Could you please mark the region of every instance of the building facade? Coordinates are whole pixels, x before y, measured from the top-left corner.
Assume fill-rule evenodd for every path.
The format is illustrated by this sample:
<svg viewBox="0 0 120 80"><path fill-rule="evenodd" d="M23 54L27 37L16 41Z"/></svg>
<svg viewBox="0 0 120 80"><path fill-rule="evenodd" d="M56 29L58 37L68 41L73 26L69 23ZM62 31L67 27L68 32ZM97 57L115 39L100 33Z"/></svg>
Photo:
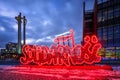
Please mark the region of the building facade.
<svg viewBox="0 0 120 80"><path fill-rule="evenodd" d="M7 43L5 48L3 49L1 49L1 52L0 59L15 58L19 56L16 55L18 54L17 49L18 44L16 43L8 42L10 43Z"/></svg>
<svg viewBox="0 0 120 80"><path fill-rule="evenodd" d="M98 37L100 41L101 42L104 49L103 52L104 50L103 54L104 52L104 59L113 59L117 60L120 59L120 0L95 0L94 5L93 13L94 17L93 21L93 25L92 29L95 30L92 32L96 33L96 34ZM84 34L85 33L89 33L89 31L87 32L84 30L83 31L83 36ZM84 28L88 27L85 25L84 25ZM87 20L85 19L83 22L84 22Z"/></svg>
<svg viewBox="0 0 120 80"><path fill-rule="evenodd" d="M83 8L84 6L83 13L84 13L83 17L84 15L83 20L83 25L84 23L83 28L84 34L83 32L83 37L84 39L85 35L92 35L94 32L94 25L93 27L94 23L93 25L94 17L94 15L93 10L85 10L85 3L84 1Z"/></svg>

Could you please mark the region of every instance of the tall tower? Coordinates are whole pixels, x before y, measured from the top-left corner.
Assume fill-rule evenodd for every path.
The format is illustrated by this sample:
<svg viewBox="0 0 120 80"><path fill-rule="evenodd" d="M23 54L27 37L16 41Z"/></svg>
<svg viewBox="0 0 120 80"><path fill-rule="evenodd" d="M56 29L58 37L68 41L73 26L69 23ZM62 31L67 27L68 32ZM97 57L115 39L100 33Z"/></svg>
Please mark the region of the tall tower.
<svg viewBox="0 0 120 80"><path fill-rule="evenodd" d="M21 18L21 13L19 13L19 15L14 18L17 20L18 26L18 54L21 54L21 26L22 20L21 22L22 16Z"/></svg>
<svg viewBox="0 0 120 80"><path fill-rule="evenodd" d="M25 43L26 39L26 34L25 36L26 30L26 26L27 20L25 16L21 17L21 13L19 13L19 15L14 18L17 20L18 26L18 47L17 48L18 54L21 54L22 53L21 49L22 45L21 40L22 40L21 35L21 25L23 19L23 43L25 46L26 42Z"/></svg>
<svg viewBox="0 0 120 80"><path fill-rule="evenodd" d="M84 34L85 28L85 2L83 2L83 38L82 39L84 39L85 33ZM83 41L85 40L81 40Z"/></svg>
<svg viewBox="0 0 120 80"><path fill-rule="evenodd" d="M27 44L26 43L26 33L25 35L26 31L26 26L27 20L25 16L23 16L23 45Z"/></svg>

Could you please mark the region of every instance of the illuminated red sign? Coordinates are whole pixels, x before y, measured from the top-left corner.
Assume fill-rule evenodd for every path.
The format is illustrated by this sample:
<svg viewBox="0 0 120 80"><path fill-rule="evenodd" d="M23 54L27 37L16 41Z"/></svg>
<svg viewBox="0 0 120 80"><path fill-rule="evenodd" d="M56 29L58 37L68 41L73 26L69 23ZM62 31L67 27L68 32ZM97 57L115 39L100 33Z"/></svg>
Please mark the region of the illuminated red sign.
<svg viewBox="0 0 120 80"><path fill-rule="evenodd" d="M77 44L74 43L74 34L73 30L70 30L70 35L64 36L60 36L54 39L56 40L53 42L57 43L50 46L52 47L48 48L47 46L28 45L24 45L22 48L22 51L23 55L20 59L20 61L22 64L26 64L33 63L40 65L64 65L68 66L73 65L77 65L86 63L87 64L91 64L96 63L101 61L101 56L98 55L98 51L101 47L101 45L98 41L98 38L94 35L90 37L91 36L85 36L84 39L84 43L83 45ZM60 44L61 40L63 43L69 40L71 39L72 41L72 47L69 45L64 44Z"/></svg>

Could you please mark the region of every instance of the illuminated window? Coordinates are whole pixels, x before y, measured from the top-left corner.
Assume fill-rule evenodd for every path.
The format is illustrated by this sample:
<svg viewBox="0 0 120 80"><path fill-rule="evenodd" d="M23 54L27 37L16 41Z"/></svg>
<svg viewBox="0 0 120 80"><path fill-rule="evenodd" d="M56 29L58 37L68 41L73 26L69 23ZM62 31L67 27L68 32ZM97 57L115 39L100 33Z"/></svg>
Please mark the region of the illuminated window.
<svg viewBox="0 0 120 80"><path fill-rule="evenodd" d="M120 49L117 49L115 50L116 54L115 55L117 59L120 59Z"/></svg>

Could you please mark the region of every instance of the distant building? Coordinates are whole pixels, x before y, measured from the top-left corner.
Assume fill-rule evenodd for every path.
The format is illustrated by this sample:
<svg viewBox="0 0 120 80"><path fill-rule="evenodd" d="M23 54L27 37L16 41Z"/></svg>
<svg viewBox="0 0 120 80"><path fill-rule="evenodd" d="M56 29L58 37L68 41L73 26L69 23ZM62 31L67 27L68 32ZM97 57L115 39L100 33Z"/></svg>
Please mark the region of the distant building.
<svg viewBox="0 0 120 80"><path fill-rule="evenodd" d="M19 13L19 15L14 18L17 20L18 26L18 42L16 43L10 42L6 44L6 48L2 49L0 49L1 51L1 55L8 54L18 54L18 55L22 54L22 50L21 50L23 45L25 45L26 43L26 26L27 20L25 16L22 17L21 13ZM22 34L21 30L22 28L21 23L23 23L23 36L21 34ZM23 44L21 43L22 37L23 37Z"/></svg>
<svg viewBox="0 0 120 80"><path fill-rule="evenodd" d="M83 26L83 37L87 34L91 35L91 33L94 34L98 35L98 37L100 41L101 42L103 47L106 51L104 55L105 56L109 54L110 55L114 55L113 57L109 57L109 59L120 59L120 0L95 0L95 2L93 12L91 12L91 16L86 15L88 12L89 11L85 11L85 8L83 9L84 11ZM89 17L89 20L86 19L87 16ZM92 23L89 25L88 22ZM90 15L90 11L89 14ZM93 18L92 16L93 14ZM89 26L89 28L87 27ZM93 21L90 21L91 20ZM89 30L86 30L87 29Z"/></svg>
<svg viewBox="0 0 120 80"><path fill-rule="evenodd" d="M1 54L17 54L17 43L14 43L10 42L6 44L6 48L5 49L1 49Z"/></svg>

